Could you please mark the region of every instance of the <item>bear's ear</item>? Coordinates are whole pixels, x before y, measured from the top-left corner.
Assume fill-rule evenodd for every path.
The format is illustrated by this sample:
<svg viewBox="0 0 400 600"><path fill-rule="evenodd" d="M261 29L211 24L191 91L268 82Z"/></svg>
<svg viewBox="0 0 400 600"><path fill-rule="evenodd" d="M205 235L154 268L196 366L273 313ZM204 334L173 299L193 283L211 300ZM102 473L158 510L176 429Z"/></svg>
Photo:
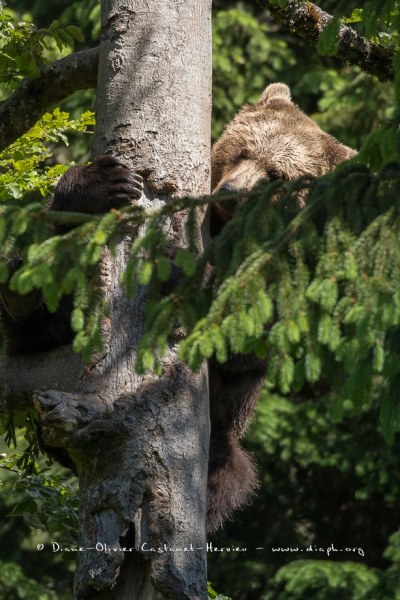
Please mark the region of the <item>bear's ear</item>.
<svg viewBox="0 0 400 600"><path fill-rule="evenodd" d="M274 83L267 86L256 105L262 106L266 106L273 103L282 101L287 103L291 103L291 95L289 87L285 84L281 83Z"/></svg>
<svg viewBox="0 0 400 600"><path fill-rule="evenodd" d="M332 171L339 163L340 163L353 157L357 155L357 151L356 151L349 147L342 144L335 139L331 136L327 136L326 154L329 166Z"/></svg>

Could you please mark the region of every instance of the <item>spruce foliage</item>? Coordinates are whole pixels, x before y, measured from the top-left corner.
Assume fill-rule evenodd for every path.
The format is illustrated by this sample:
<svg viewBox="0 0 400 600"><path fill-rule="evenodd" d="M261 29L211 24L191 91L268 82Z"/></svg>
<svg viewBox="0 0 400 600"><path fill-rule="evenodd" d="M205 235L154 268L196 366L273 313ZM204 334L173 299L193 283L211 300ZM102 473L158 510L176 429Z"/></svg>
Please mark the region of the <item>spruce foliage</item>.
<svg viewBox="0 0 400 600"><path fill-rule="evenodd" d="M121 283L131 295L141 286L148 286L147 329L139 349L137 370L162 369L162 356L180 324L180 357L194 369L213 353L220 362L226 361L230 352L253 352L268 359L267 388L289 396L315 398L338 422L348 410L363 415L370 406L379 405L380 418L379 429L391 443L400 427L400 417L397 388L400 380L399 333L400 308L399 121L400 74L399 45L399 7L395 0L373 0L353 10L354 2L333 3L335 19L320 41L319 51L334 57L338 27L344 21L374 41L393 49L395 74L393 90L382 92L381 100L395 95L398 111L382 127L365 132L365 140L356 159L317 181L309 179L265 185L249 194L232 221L213 239L201 257L196 254L193 213L199 205L230 200L232 196L176 200L156 211L128 208L95 218L85 215L48 212L46 199L65 166L49 166L50 144L66 142L66 130L84 131L94 123L89 113L74 121L57 109L0 155L0 282L7 279L6 259L17 251L23 258L23 267L12 277L11 288L23 294L34 288L41 289L50 309L55 311L63 294L73 294L75 306L70 321L76 335L73 347L87 359L101 346L100 321L107 309L100 294L97 267L105 243L112 246L120 232L129 232L133 238L131 256ZM282 65L294 65L294 54L283 41L271 44L271 24L258 28L255 19L243 14L242 10L222 11L215 23L216 74L221 87L215 101L220 111L214 132L227 120L233 101L240 105L244 99L237 90L225 103L229 70L235 69L229 89L243 90L249 70L255 83L250 94L259 93L261 86L253 76L255 71L272 78ZM359 564L293 561L275 575L279 590L274 597L299 598L315 592L315 597L332 598L344 593L353 598L378 598L376 575ZM76 29L62 30L57 23L39 31L29 24L16 24L1 11L0 43L7 60L1 64L0 83L17 85L22 77L35 75L44 62L43 51L49 37L60 47L81 38ZM332 125L340 136L351 126L357 107L344 111L346 92L336 93L340 76L332 69L322 74L317 71L299 81L297 90L322 94L320 123L335 111L348 120ZM186 211L190 244L177 253L171 264L165 253L169 245L161 226L179 210ZM393 533L385 555L392 564L388 570L386 598L398 593L399 534ZM360 94L357 82L363 85L360 102L370 101L371 78L359 74L354 80L354 94ZM240 30L241 43L232 54L223 36L228 25L229 31ZM53 223L72 223L78 226L63 236L52 236ZM174 267L181 269L183 276L173 291L164 291ZM386 477L390 469L378 464L374 472ZM283 444L290 444L290 434L277 430ZM12 432L12 423L1 421L0 430ZM261 424L269 438L272 418ZM298 197L307 197L305 208L299 208ZM312 422L316 415L308 413L302 422ZM251 69L247 63L249 54L255 59ZM387 114L383 105L379 116ZM311 455L307 444L303 453ZM394 500L399 496L391 487Z"/></svg>
<svg viewBox="0 0 400 600"><path fill-rule="evenodd" d="M131 257L123 281L129 293L134 293L137 285L149 285L148 326L141 342L137 368L142 371L153 367L162 356L177 320L189 333L180 343L180 356L193 369L214 353L220 362L226 361L229 353L255 352L268 358L267 386L285 393L301 390L304 385L318 382L341 391L343 398L360 405L370 401L374 389L379 386L382 404L381 419L386 438L390 439L400 426L395 391L400 372L397 341L400 316L400 254L399 250L400 218L398 205L400 171L398 163L388 162L376 174L362 164L351 164L318 180L305 179L262 186L244 202L233 219L210 244L201 257L196 259L193 246L180 251L173 260L183 273L182 281L167 295L161 295L160 286L169 276L170 266L165 256L167 242L160 225L170 213L210 201L186 199L153 212L126 209L124 220L115 212L83 224L64 236L54 236L40 243L42 227L36 231L31 223L43 219L36 204L9 208L14 217L12 228L3 228L3 245L15 249L28 231L38 238L24 250L26 261L10 282L13 289L25 294L35 287L41 288L51 311L55 310L63 293L74 293L76 300L71 322L76 335L74 347L88 357L94 348L100 348L99 321L104 306L97 290L93 267L100 258L103 245L122 227L135 231L144 220L147 224L145 236L134 238ZM308 195L305 208L298 210L298 194ZM212 276L207 275L209 263L213 266ZM48 213L48 219L59 217Z"/></svg>
<svg viewBox="0 0 400 600"><path fill-rule="evenodd" d="M1 282L7 278L6 259L17 251L23 255L23 266L11 279L11 288L24 295L34 288L41 289L49 309L55 311L63 294L74 294L72 327L75 334L74 347L87 361L94 350L101 348L100 321L106 310L100 294L95 265L100 261L103 246L124 230L132 233L132 252L122 283L129 294L134 294L138 285L149 287L148 326L140 344L137 367L140 372L158 366L177 322L187 331L179 346L180 357L195 370L203 360L215 354L218 361L225 362L230 352L240 353L253 352L268 359L267 387L288 393L316 383L340 389L343 397L357 404L368 403L376 386L380 386L382 426L388 440L400 426L394 391L399 374L396 343L400 309L398 236L399 157L398 114L380 129L369 134L356 160L319 180L306 179L265 185L249 194L232 220L211 242L202 256L196 257L192 215L198 205L217 201L213 198L177 200L160 209L149 211L132 207L95 218L77 214L46 212L44 203L25 195L35 190L45 195L51 182L64 169L57 167L39 169L48 153L40 136L48 140L64 139L65 115L56 110L0 156L3 168L0 243L4 250L0 270ZM187 211L189 247L178 252L173 262L184 274L179 284L167 296L161 289L170 276L171 266L165 254L168 242L161 227L173 212ZM366 36L381 27L388 31L396 27L399 11L393 3L373 2L353 14L353 20L361 23ZM49 237L52 223L62 221L81 224L65 235ZM75 129L88 127L92 117L85 114ZM299 197L307 198L305 208L299 209ZM144 222L146 232L139 238L138 231ZM219 203L230 199L229 195L217 198Z"/></svg>

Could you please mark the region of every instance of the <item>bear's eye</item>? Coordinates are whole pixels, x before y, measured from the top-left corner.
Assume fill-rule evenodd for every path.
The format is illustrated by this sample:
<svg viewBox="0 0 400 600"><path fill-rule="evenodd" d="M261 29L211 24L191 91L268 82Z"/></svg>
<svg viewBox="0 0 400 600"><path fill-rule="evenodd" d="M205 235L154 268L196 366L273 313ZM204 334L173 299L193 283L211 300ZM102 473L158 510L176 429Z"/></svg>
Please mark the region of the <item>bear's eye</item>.
<svg viewBox="0 0 400 600"><path fill-rule="evenodd" d="M275 181L279 180L283 178L283 175L281 171L277 169L272 169L267 171L267 176L269 181Z"/></svg>
<svg viewBox="0 0 400 600"><path fill-rule="evenodd" d="M237 160L245 160L249 158L249 152L247 148L243 148L237 156Z"/></svg>

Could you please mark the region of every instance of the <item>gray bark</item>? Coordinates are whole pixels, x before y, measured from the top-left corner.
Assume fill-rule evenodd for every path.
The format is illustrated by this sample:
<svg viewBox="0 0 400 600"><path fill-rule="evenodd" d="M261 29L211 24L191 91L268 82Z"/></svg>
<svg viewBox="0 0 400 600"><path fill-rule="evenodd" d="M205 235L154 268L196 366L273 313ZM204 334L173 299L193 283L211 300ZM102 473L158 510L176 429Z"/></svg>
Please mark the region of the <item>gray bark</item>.
<svg viewBox="0 0 400 600"><path fill-rule="evenodd" d="M204 368L194 374L177 361L175 344L171 342L169 354L164 360L162 376L138 376L134 370L138 341L144 326L145 289L135 299L126 298L117 282L126 262L131 240L124 238L119 241L115 255L106 252L102 262L102 280L110 314L103 324L105 352L95 358L85 371L75 394L53 391L36 394L34 400L45 444L67 450L77 466L80 483L80 546L88 551L79 552L75 582L75 597L125 600L182 599L206 599L206 490L209 432L207 375ZM210 117L211 98L210 0L188 0L179 3L174 0L104 0L103 5L103 35L101 45L97 104L98 122L95 141L95 156L110 152L147 177L143 202L145 206L155 206L175 196L209 193ZM172 220L168 225L172 238L182 243L184 229L182 221ZM165 545L172 550L156 552ZM199 213L199 227L204 216Z"/></svg>

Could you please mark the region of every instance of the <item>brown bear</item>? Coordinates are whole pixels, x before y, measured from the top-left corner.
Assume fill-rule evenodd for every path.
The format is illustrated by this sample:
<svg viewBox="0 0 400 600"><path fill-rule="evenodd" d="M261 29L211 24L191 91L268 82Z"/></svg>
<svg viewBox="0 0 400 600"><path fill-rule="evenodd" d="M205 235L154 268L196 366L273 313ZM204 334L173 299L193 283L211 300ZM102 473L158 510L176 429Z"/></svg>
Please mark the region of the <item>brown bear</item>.
<svg viewBox="0 0 400 600"><path fill-rule="evenodd" d="M212 188L214 193L249 191L263 181L288 180L304 175L320 176L334 169L337 164L355 155L355 151L339 142L323 131L291 101L290 89L285 84L277 83L268 86L256 104L244 106L226 127L212 149ZM212 529L219 527L234 510L247 503L257 486L256 471L251 458L240 446L238 441L245 432L265 377L267 363L250 354L244 355L231 355L226 363L220 365L211 357L209 364L211 425L212 423L208 490L209 524ZM236 200L213 205L210 222L212 234L217 234L220 229L231 217L242 198L239 193ZM302 197L298 199L299 209L306 199Z"/></svg>
<svg viewBox="0 0 400 600"><path fill-rule="evenodd" d="M263 181L290 180L307 174L318 177L334 169L337 164L357 154L354 150L342 144L319 128L317 124L300 110L292 101L289 87L281 83L269 84L255 104L245 105L225 128L212 150L212 189L214 194L220 191L249 191ZM216 229L225 221L230 218L235 207L235 202L225 203L214 212L212 219L212 228Z"/></svg>
<svg viewBox="0 0 400 600"><path fill-rule="evenodd" d="M339 163L356 153L324 132L291 101L289 88L283 84L268 85L257 104L244 106L226 128L212 150L212 187L215 194L221 191L248 191L264 180L293 179L304 174L319 176L331 170ZM247 502L257 486L256 471L251 457L241 448L238 440L244 434L265 376L266 362L249 355L231 355L226 364L219 364L213 359L209 360L210 388L211 435L208 489L208 525L210 530L216 530L238 508ZM51 205L52 210L85 212L89 214L101 213L120 206L141 195L141 178L131 172L115 158L109 156L100 158L89 166L73 167L61 177L56 187ZM70 326L71 298L65 297L56 313L49 313L36 291L21 298L2 283L0 287L0 314L7 353L15 354L48 350L71 341L73 336ZM240 198L238 194L238 200L216 206L211 213L211 232L216 234L233 213ZM12 259L9 264L10 274L21 265L19 259Z"/></svg>

